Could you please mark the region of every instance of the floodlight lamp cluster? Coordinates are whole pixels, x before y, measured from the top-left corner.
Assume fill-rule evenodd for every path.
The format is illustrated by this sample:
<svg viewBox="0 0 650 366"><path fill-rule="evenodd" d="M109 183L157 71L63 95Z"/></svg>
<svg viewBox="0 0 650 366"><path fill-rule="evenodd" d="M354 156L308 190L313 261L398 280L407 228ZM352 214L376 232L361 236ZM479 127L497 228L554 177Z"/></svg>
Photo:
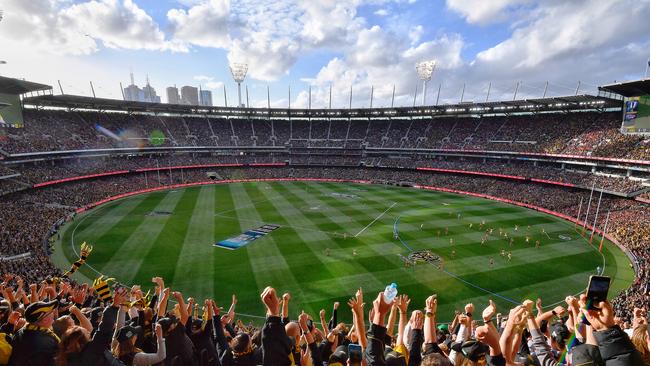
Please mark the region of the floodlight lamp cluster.
<svg viewBox="0 0 650 366"><path fill-rule="evenodd" d="M432 75L436 65L436 61L434 60L430 60L428 61L423 61L416 64L416 70L418 75L421 80L425 81L429 81L432 77Z"/></svg>
<svg viewBox="0 0 650 366"><path fill-rule="evenodd" d="M231 63L230 66L230 70L234 80L238 83L240 83L245 79L248 69L248 65L244 63Z"/></svg>

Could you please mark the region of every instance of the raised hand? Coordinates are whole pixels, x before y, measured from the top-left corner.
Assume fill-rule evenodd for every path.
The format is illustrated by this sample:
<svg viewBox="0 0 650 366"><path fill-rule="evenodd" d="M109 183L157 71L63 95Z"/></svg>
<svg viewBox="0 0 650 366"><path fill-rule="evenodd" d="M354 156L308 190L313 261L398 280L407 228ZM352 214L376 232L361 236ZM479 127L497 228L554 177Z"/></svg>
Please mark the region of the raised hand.
<svg viewBox="0 0 650 366"><path fill-rule="evenodd" d="M466 313L473 314L474 310L474 305L471 303L469 303L465 305L465 309L464 307Z"/></svg>
<svg viewBox="0 0 650 366"><path fill-rule="evenodd" d="M321 309L319 313L319 317L322 319L324 319L326 315L326 313L324 309Z"/></svg>
<svg viewBox="0 0 650 366"><path fill-rule="evenodd" d="M72 292L72 299L75 304L77 304L81 305L85 302L87 294L86 290L82 287L77 289Z"/></svg>
<svg viewBox="0 0 650 366"><path fill-rule="evenodd" d="M497 309L495 304L490 298L489 303L489 305L483 310L482 315L484 322L487 322L491 320L496 313Z"/></svg>
<svg viewBox="0 0 650 366"><path fill-rule="evenodd" d="M307 322L309 318L308 314L306 314L303 310L300 315L298 317L298 322L300 326L300 327L305 333L308 332L308 327Z"/></svg>
<svg viewBox="0 0 650 366"><path fill-rule="evenodd" d="M533 303L533 301L528 299L526 299L522 304L525 309L528 313L532 313Z"/></svg>
<svg viewBox="0 0 650 366"><path fill-rule="evenodd" d="M376 298L373 302L373 307L375 311L375 315L380 314L385 314L389 312L392 305L393 305L394 301L394 300L389 303L386 302L383 295L384 294L383 292L379 292L377 297Z"/></svg>
<svg viewBox="0 0 650 366"><path fill-rule="evenodd" d="M284 293L282 296L282 298L283 302L287 302L290 301L291 297L290 293Z"/></svg>
<svg viewBox="0 0 650 366"><path fill-rule="evenodd" d="M183 301L182 293L178 291L175 291L171 294L179 303Z"/></svg>
<svg viewBox="0 0 650 366"><path fill-rule="evenodd" d="M339 306L339 302L334 302L333 306L334 310L338 309Z"/></svg>
<svg viewBox="0 0 650 366"><path fill-rule="evenodd" d="M348 305L351 309L353 313L357 314L357 316L363 313L363 308L365 304L358 301L358 299L354 297L353 297L348 301Z"/></svg>
<svg viewBox="0 0 650 366"><path fill-rule="evenodd" d="M164 282L162 278L160 277L155 277L153 278L152 279L152 283L156 284L161 290L164 289Z"/></svg>
<svg viewBox="0 0 650 366"><path fill-rule="evenodd" d="M220 314L223 309L222 307L218 307L216 304L216 302L212 299L210 301L214 314L215 317L220 315Z"/></svg>
<svg viewBox="0 0 650 366"><path fill-rule="evenodd" d="M423 329L424 321L424 315L420 310L416 310L412 312L412 317L411 315L410 321L412 329Z"/></svg>
<svg viewBox="0 0 650 366"><path fill-rule="evenodd" d="M408 310L408 306L410 305L410 301L411 301L407 295L403 294L396 297L395 304L397 306L401 313L406 314Z"/></svg>
<svg viewBox="0 0 650 366"><path fill-rule="evenodd" d="M574 309L578 309L579 307L578 299L573 296L567 296L565 299L565 301L567 305L568 308Z"/></svg>
<svg viewBox="0 0 650 366"><path fill-rule="evenodd" d="M8 323L13 325L15 326L17 322L21 319L21 313L17 311L12 311L8 318ZM15 327L14 329L16 329Z"/></svg>
<svg viewBox="0 0 650 366"><path fill-rule="evenodd" d="M520 305L516 307L510 310L510 311L506 325L512 327L517 327L522 325L525 321L525 319L527 311L526 307L524 305Z"/></svg>
<svg viewBox="0 0 650 366"><path fill-rule="evenodd" d="M425 300L425 308L427 313L430 313L435 314L437 310L437 296L438 295L434 294L430 296Z"/></svg>
<svg viewBox="0 0 650 366"><path fill-rule="evenodd" d="M595 331L601 331L610 328L615 325L614 318L614 312L611 304L607 301L603 301L597 304L596 304L600 310L585 310L584 312L587 318Z"/></svg>
<svg viewBox="0 0 650 366"><path fill-rule="evenodd" d="M232 294L232 298L231 303L234 305L236 305L238 300L237 299L236 295L234 294Z"/></svg>
<svg viewBox="0 0 650 366"><path fill-rule="evenodd" d="M122 287L118 287L114 292L113 301L113 306L119 307L127 302L127 298L128 296L127 291L126 289Z"/></svg>
<svg viewBox="0 0 650 366"><path fill-rule="evenodd" d="M648 323L646 316L646 313L644 309L635 307L633 311L633 328L635 328L640 325L643 325Z"/></svg>
<svg viewBox="0 0 650 366"><path fill-rule="evenodd" d="M552 310L555 312L556 316L561 317L565 312L565 308L559 305Z"/></svg>
<svg viewBox="0 0 650 366"><path fill-rule="evenodd" d="M267 308L267 315L274 316L278 316L279 312L279 299L277 298L275 289L269 286L270 287L266 287L260 296L262 301Z"/></svg>
<svg viewBox="0 0 650 366"><path fill-rule="evenodd" d="M156 323L155 328L155 334L157 339L161 339L163 335L162 332L162 326L158 323Z"/></svg>

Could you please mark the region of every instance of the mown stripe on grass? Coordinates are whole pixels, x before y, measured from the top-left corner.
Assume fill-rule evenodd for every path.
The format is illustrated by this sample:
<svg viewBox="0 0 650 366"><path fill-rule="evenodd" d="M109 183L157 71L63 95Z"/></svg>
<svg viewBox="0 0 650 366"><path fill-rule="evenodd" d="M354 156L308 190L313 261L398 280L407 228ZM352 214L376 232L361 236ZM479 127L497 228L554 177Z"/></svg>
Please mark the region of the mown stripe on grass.
<svg viewBox="0 0 650 366"><path fill-rule="evenodd" d="M129 214L141 202L145 199L144 195L125 200L111 203L86 213L87 214L76 218L77 222L82 219L84 221L76 226L75 236L85 237L90 234L96 237L100 236L109 230L123 217Z"/></svg>
<svg viewBox="0 0 650 366"><path fill-rule="evenodd" d="M62 233L61 250L56 251L52 257L55 262L62 270L68 270L71 264L78 259L78 255L74 253L73 246L75 247L78 254L78 249L84 240L88 240L88 244L94 245L95 239L105 233L124 216L137 207L137 205L145 198L143 196L137 199L121 201L106 205L76 217L75 220L65 226ZM82 273L87 273L90 278L97 274L88 268L83 268ZM73 233L74 235L74 244L73 241Z"/></svg>
<svg viewBox="0 0 650 366"><path fill-rule="evenodd" d="M134 278L135 283L150 283L152 276L161 276L165 281L170 282L174 278L176 267L175 263L178 259L189 224L188 218L194 210L198 196L199 189L195 188L189 188L184 190L180 191L182 195L174 209L172 217L170 217L154 240L155 244L150 248L144 257L143 263L137 270L137 274Z"/></svg>
<svg viewBox="0 0 650 366"><path fill-rule="evenodd" d="M379 284L386 284L392 282L386 275L391 276L395 274L381 273L386 270L393 269L403 272L401 262L394 253L377 251L374 246L382 242L382 240L370 239L350 238L350 241L357 244L355 247L361 253L368 251L369 255L366 254L351 258L354 263L360 265L377 278ZM311 187L321 192L321 194L318 198L322 205L328 206L332 210L336 210L343 209L339 212L347 212L349 221L358 222L367 217L367 213L358 210L352 206L342 201L338 202L328 200L328 203L322 199L322 193L328 191L319 184L316 184ZM301 182L293 182L287 184L288 192L294 192L299 195L305 194L307 192ZM308 196L303 196L303 198L308 198ZM302 191L304 193L297 193Z"/></svg>
<svg viewBox="0 0 650 366"><path fill-rule="evenodd" d="M189 224L178 259L173 283L182 288L187 293L195 294L197 296L211 293L214 286L214 278L215 270L212 252L214 251L213 243L214 231L215 191L212 186L205 186L200 188L196 204L189 220ZM204 278L198 282L196 278Z"/></svg>
<svg viewBox="0 0 650 366"><path fill-rule="evenodd" d="M299 281L294 276L279 249L276 240L277 235L271 234L255 241L247 246L249 256L256 280L258 288L263 288L269 285L274 286L278 292L283 292L288 291L300 297L305 297ZM250 220L263 221L259 213L252 203L255 199L249 195L244 186L250 184L232 184L231 189L233 200L243 208L237 210L238 217ZM270 256L276 259L275 263L278 267L271 269L267 260ZM249 228L244 224L240 225L240 230L245 230ZM278 240L282 240L281 236Z"/></svg>
<svg viewBox="0 0 650 366"><path fill-rule="evenodd" d="M146 217L145 215L153 209L164 195L157 194L153 194L147 196L137 204L135 208L124 213L117 222L112 225L99 236L95 236L87 242L94 245L93 251L87 262L102 273L104 272L103 268L109 261L115 251L119 251L124 243L132 233ZM75 243L79 243L88 239L84 237L77 237L75 234Z"/></svg>
<svg viewBox="0 0 650 366"><path fill-rule="evenodd" d="M258 309L259 297L261 290L257 285L253 267L248 253L249 246L235 250L229 250L217 247L213 247L214 277L212 294L218 303L227 306L226 301L231 294L236 294L239 301L238 309L255 313L252 309ZM231 185L215 185L215 208L217 212L229 211L235 218L225 219L219 216L215 216L214 243L241 234L244 223L240 222L231 190Z"/></svg>
<svg viewBox="0 0 650 366"><path fill-rule="evenodd" d="M328 238L325 234L314 231L307 232L292 228L289 224L304 225L307 220L298 211L286 198L269 192L273 190L263 189L270 186L263 184L259 184L255 186L247 186L245 191L249 192L256 190L263 195L270 198L275 197L274 199L259 204L257 208L261 218L267 222L272 222L278 224L285 225L270 235L280 234L284 237L292 237L296 239L292 241L278 241L277 244L279 250L285 258L290 269L294 275L308 282L320 278L326 278L335 281L335 275L330 272L327 267L319 258L315 253L320 251L312 246L312 240L322 240ZM300 254L300 260L296 261L293 256L295 254Z"/></svg>
<svg viewBox="0 0 650 366"><path fill-rule="evenodd" d="M164 226L174 214L173 211L182 196L180 192L171 193L167 192L162 198L149 215L146 215L143 221L133 231L119 250L114 252L112 256L104 267L103 272L108 275L116 277L121 283L131 284L136 272L134 269L140 268L143 262L144 257L155 243L155 239L163 229ZM171 215L164 214L171 211Z"/></svg>

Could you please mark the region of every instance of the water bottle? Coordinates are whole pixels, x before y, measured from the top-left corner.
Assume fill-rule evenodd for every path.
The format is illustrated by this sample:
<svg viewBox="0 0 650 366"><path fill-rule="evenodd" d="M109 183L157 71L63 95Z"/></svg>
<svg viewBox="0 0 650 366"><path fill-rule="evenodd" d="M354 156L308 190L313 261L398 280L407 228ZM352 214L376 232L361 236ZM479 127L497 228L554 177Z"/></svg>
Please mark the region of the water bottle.
<svg viewBox="0 0 650 366"><path fill-rule="evenodd" d="M384 301L389 304L393 302L393 301L397 295L397 287L396 283L391 283L390 285L386 286L383 296L384 296Z"/></svg>

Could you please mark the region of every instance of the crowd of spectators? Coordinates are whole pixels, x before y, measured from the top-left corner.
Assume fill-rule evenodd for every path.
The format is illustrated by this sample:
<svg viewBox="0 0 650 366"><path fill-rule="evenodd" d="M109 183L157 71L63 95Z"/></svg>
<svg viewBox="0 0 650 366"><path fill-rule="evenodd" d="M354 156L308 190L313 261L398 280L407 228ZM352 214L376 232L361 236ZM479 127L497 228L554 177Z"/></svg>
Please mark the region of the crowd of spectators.
<svg viewBox="0 0 650 366"><path fill-rule="evenodd" d="M175 366L254 365L281 366L398 365L402 366L465 365L647 365L650 360L646 307L635 308L630 323L621 318L608 301L600 301L591 309L587 296L567 296L563 304L545 310L541 299L527 299L511 309L498 309L492 300L481 306L469 303L455 313L450 324L438 323L438 297L444 298L445 293L430 295L423 304L412 303L407 293L392 297L388 291L367 297L360 287L346 304L333 303L329 322L325 308L317 314L291 311L292 293L278 294L273 287L266 287L259 296L266 311L264 325L260 330L236 320L237 297L233 294L228 311L221 307L222 299L195 299L165 286L164 278L152 277L153 292L144 291L152 286L148 284L135 285L130 288L110 283L103 277L96 279L92 286L59 279L41 283L27 282L21 277L6 272L0 285L0 364L16 366L103 365L170 365ZM338 315L348 307L353 319L351 326L338 322ZM83 249L77 267L81 266L91 252Z"/></svg>
<svg viewBox="0 0 650 366"><path fill-rule="evenodd" d="M650 177L650 173L635 173L636 176L630 177L619 171L610 172L606 171L594 173L581 165L569 166L565 164L564 170L561 163L536 163L530 160L467 158L460 159L451 157L431 159L412 157L364 158L360 155L329 155L319 152L313 152L308 154L277 154L237 155L186 154L116 157L92 157L13 165L10 171L21 175L17 178L0 180L0 190L4 192L16 190L9 184L21 180L14 186L20 188L29 187L34 184L61 179L117 171L134 171L138 169L162 168L180 166L228 164L243 164L288 163L292 165L359 166L362 161L368 166L394 167L409 168L424 167L496 174L504 174L571 184L589 188L594 186L605 190L627 194L642 190ZM177 175L191 174L190 169L175 170Z"/></svg>
<svg viewBox="0 0 650 366"><path fill-rule="evenodd" d="M121 147L166 146L254 146L347 147L403 148L449 149L558 153L592 156L619 157L650 161L650 142L647 138L620 134L620 114L588 112L566 114L562 113L474 118L462 117L406 120L402 119L364 121L360 120L342 121L310 120L268 120L230 119L201 116L161 116L146 114L83 112L71 112L27 109L24 114L25 120L24 128L8 128L7 137L0 148L10 153L15 153Z"/></svg>

